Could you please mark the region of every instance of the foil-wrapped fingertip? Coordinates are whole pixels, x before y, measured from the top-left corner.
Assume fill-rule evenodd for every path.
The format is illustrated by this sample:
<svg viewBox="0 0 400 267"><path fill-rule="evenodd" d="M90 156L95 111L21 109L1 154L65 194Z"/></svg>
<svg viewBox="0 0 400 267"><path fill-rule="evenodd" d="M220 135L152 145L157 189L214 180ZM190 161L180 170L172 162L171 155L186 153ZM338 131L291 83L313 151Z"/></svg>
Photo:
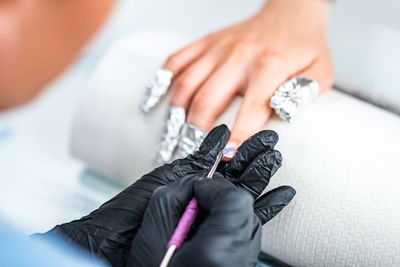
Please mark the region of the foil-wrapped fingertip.
<svg viewBox="0 0 400 267"><path fill-rule="evenodd" d="M171 84L173 76L172 72L166 69L157 70L153 79L147 84L144 96L140 106L141 111L145 113L149 112L152 109L158 104L160 100L166 93L168 89Z"/></svg>
<svg viewBox="0 0 400 267"><path fill-rule="evenodd" d="M274 109L277 115L282 119L290 123L307 104L316 98L319 92L319 84L315 81L314 81L302 76L297 76L282 84L272 97L270 101L270 107Z"/></svg>

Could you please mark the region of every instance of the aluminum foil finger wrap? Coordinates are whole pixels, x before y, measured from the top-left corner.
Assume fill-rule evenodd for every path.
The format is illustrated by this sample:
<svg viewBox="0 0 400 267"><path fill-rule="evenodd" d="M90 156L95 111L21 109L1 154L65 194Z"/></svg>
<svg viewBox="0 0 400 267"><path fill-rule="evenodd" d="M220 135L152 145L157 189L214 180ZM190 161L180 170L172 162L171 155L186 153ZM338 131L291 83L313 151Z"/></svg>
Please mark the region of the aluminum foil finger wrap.
<svg viewBox="0 0 400 267"><path fill-rule="evenodd" d="M157 163L162 164L169 162L171 160L179 142L181 129L185 123L186 117L186 113L183 107L169 106L167 113L166 121L162 133L161 142L157 148L156 154L153 160Z"/></svg>
<svg viewBox="0 0 400 267"><path fill-rule="evenodd" d="M162 96L165 95L168 89L171 84L173 73L166 69L159 69L156 73L153 80L149 82L147 86L146 85L146 90L140 107L143 112L148 112L158 104Z"/></svg>
<svg viewBox="0 0 400 267"><path fill-rule="evenodd" d="M180 133L180 137L176 151L173 159L176 159L183 158L196 151L200 148L200 146L205 138L207 134L207 132L202 131L202 130L195 126L189 123L185 123L182 128Z"/></svg>
<svg viewBox="0 0 400 267"><path fill-rule="evenodd" d="M316 98L319 92L319 84L315 81L314 81L302 76L297 76L282 84L271 99L270 107L274 109L277 114L280 118L289 122L295 118L301 110L309 103Z"/></svg>

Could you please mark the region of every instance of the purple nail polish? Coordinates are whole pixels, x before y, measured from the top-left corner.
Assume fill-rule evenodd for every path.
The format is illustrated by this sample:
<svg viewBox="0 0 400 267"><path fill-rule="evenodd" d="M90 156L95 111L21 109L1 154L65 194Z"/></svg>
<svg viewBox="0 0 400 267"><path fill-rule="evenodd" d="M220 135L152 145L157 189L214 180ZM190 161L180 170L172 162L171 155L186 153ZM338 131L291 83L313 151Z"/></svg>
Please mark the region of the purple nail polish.
<svg viewBox="0 0 400 267"><path fill-rule="evenodd" d="M223 150L224 157L229 158L233 158L236 153L237 145L236 143L232 142L231 142L227 144Z"/></svg>

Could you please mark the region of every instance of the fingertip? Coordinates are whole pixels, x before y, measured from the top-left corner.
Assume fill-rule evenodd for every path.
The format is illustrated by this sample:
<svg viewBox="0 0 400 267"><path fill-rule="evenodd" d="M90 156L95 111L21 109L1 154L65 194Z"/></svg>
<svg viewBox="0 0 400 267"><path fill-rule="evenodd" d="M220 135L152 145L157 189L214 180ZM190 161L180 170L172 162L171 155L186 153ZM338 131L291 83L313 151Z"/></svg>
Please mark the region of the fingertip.
<svg viewBox="0 0 400 267"><path fill-rule="evenodd" d="M273 150L279 138L277 133L273 131L269 130L262 130L243 142L244 143L237 147L234 158L230 158L226 161L231 161L230 167L236 169L236 175L244 170L250 162L254 159L259 155L266 152L269 153ZM275 156L276 165L275 172L281 165L282 157L278 151L276 151ZM239 145L238 138L232 137L233 133L227 144L233 142Z"/></svg>
<svg viewBox="0 0 400 267"><path fill-rule="evenodd" d="M256 202L260 202L255 205L259 207L259 204L264 205L271 207L275 206L276 207L280 207L277 211L277 213L287 205L289 204L292 199L293 199L297 192L296 191L293 187L286 185L285 185L274 189L261 196Z"/></svg>
<svg viewBox="0 0 400 267"><path fill-rule="evenodd" d="M232 129L231 135L228 141L227 142L223 152L224 152L224 156L223 161L226 162L230 162L236 155L238 151L238 150L246 140L245 138L241 138L239 133L233 131Z"/></svg>
<svg viewBox="0 0 400 267"><path fill-rule="evenodd" d="M286 205L290 203L290 202L295 196L297 192L296 191L293 187L286 185L285 186L281 186L277 188L277 192L278 190L282 195L285 200L284 203Z"/></svg>
<svg viewBox="0 0 400 267"><path fill-rule="evenodd" d="M269 221L273 218L285 208L291 201L294 197L296 193L295 189L290 186L281 186L268 192L257 199L255 203L255 212L261 223L263 225Z"/></svg>
<svg viewBox="0 0 400 267"><path fill-rule="evenodd" d="M272 147L272 148L277 144L279 140L279 136L278 135L275 131L271 130L262 130L260 131L249 138L250 139L256 139L258 143L259 142L262 147Z"/></svg>
<svg viewBox="0 0 400 267"><path fill-rule="evenodd" d="M225 124L222 124L212 129L205 138L203 142L200 147L199 151L202 153L208 153L212 151L218 154L223 148L229 138L230 134L230 132L228 128Z"/></svg>
<svg viewBox="0 0 400 267"><path fill-rule="evenodd" d="M224 162L228 162L232 160L235 155L237 151L238 146L236 142L230 141L229 140L223 150L223 160Z"/></svg>
<svg viewBox="0 0 400 267"><path fill-rule="evenodd" d="M255 149L260 148L268 148L272 147L273 148L279 140L279 136L278 135L275 131L271 130L264 130L251 132L239 130L237 129L233 129L231 134L231 138L229 139L228 143L236 143L238 147L245 143L252 143L255 147Z"/></svg>
<svg viewBox="0 0 400 267"><path fill-rule="evenodd" d="M218 139L224 143L225 145L230 136L230 131L226 124L221 124L221 125L214 127L210 132L208 136L210 136L210 138L217 139Z"/></svg>
<svg viewBox="0 0 400 267"><path fill-rule="evenodd" d="M263 130L263 131L268 137L269 135L271 139L273 139L276 144L279 140L279 136L278 133L273 130Z"/></svg>

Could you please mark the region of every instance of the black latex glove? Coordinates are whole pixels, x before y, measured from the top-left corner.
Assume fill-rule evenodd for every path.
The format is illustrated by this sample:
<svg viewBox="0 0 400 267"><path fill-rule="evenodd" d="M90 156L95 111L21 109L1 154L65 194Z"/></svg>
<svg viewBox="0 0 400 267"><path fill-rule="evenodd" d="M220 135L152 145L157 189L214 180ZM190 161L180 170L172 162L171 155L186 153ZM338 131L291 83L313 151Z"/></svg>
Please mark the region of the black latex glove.
<svg viewBox="0 0 400 267"><path fill-rule="evenodd" d="M167 186L162 187L156 190L146 211L142 225L134 239L132 245L128 266L159 266L166 251L166 246L181 216L192 197L196 198L199 205L203 212L201 223L192 235L173 256L169 266L173 267L196 266L255 266L261 245L261 224L254 211L268 214L267 218L272 218L289 203L295 194L294 188L286 187L281 187L268 193L256 202L256 207L253 212L254 198L247 192L235 186L221 175L217 174L211 180L203 176L195 175L189 176Z"/></svg>
<svg viewBox="0 0 400 267"><path fill-rule="evenodd" d="M170 164L164 165L147 174L96 210L79 220L57 226L48 232L35 237L44 238L61 235L66 241L79 246L89 251L92 256L101 258L114 266L124 266L130 250L132 241L140 226L144 214L154 190L161 186L169 184L189 174L209 171L219 153L224 147L226 142L229 138L230 133L227 126L223 125L213 129L205 139L198 152L183 159L177 160ZM281 158L279 152L272 150L278 139L276 133L272 131L262 131L248 140L239 148L236 157L229 163L221 164L219 172L242 187L248 190L256 197L260 194L268 183L269 179L280 166ZM265 217L260 219L264 222L269 214L263 214L261 210L258 214ZM245 172L249 174L244 176Z"/></svg>

